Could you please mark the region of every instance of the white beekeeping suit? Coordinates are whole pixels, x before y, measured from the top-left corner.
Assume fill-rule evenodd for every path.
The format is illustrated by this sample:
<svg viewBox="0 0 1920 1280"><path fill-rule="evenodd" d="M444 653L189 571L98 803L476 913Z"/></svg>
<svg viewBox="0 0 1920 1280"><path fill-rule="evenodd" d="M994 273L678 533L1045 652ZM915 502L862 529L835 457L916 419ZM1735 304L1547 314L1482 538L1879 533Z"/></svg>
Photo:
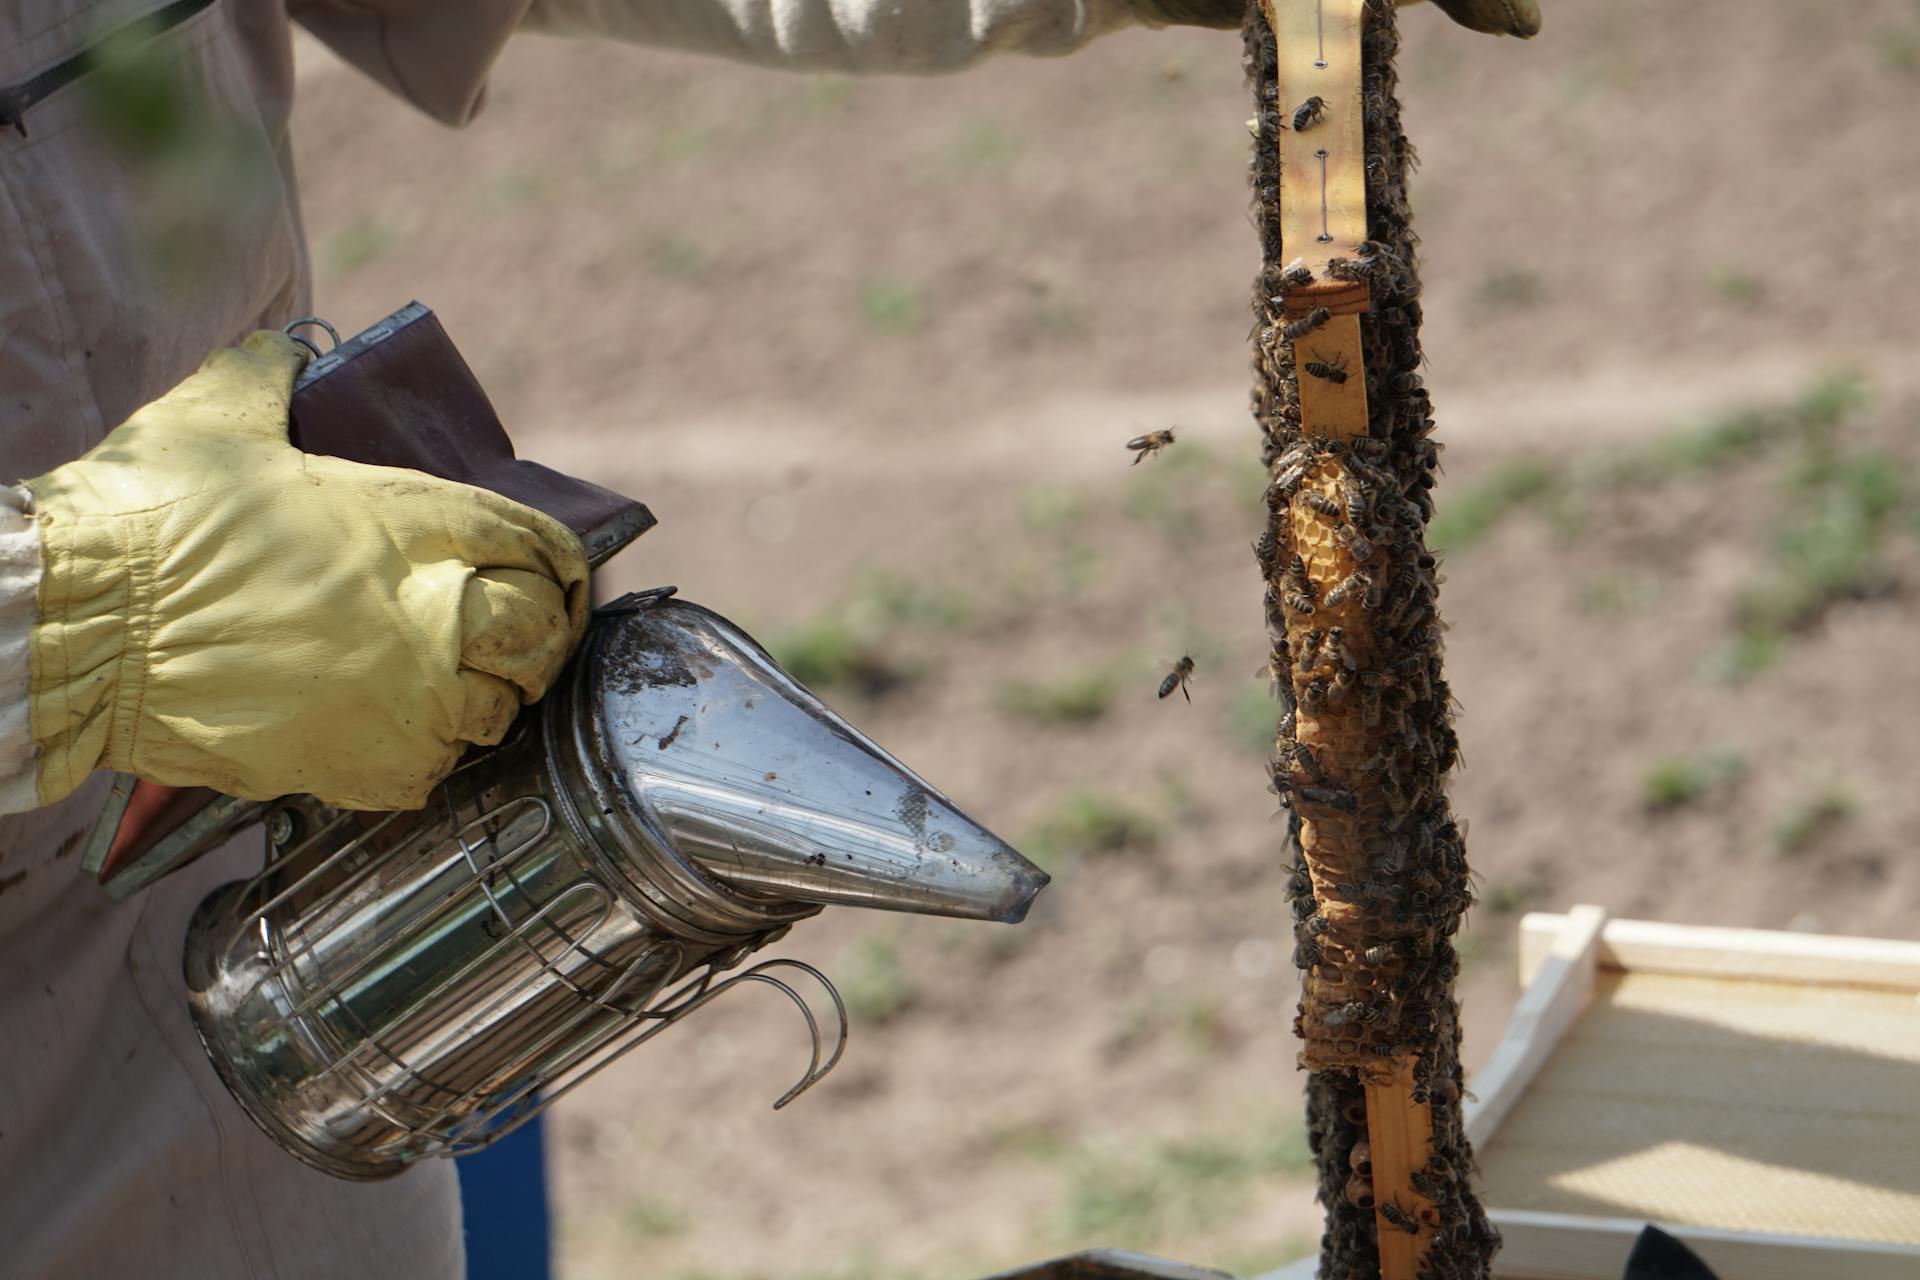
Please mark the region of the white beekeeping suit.
<svg viewBox="0 0 1920 1280"><path fill-rule="evenodd" d="M193 228L219 269L169 273L145 259L154 212L140 160L104 144L91 124L85 75L49 93L1 98L0 159L0 814L0 960L0 1277L188 1276L209 1280L267 1277L455 1276L464 1265L453 1165L437 1160L384 1183L353 1184L315 1173L267 1141L224 1092L190 1028L180 967L186 918L210 888L255 869L263 849L256 833L116 906L78 870L79 852L104 795L104 773L57 803L37 808L27 694L42 554L27 491L9 485L74 460L118 424L186 378L209 352L306 312L310 279L287 136L294 85L288 11L266 0L174 4L19 0L0 9L0 88L30 86L120 24L152 13L174 23L143 46L209 117L244 171L265 179L266 196L219 202L213 220ZM463 125L478 110L489 65L520 24L645 41L786 65L878 71L952 69L995 49L1060 54L1135 18L1125 0L791 0L533 4L520 0L345 0L289 5L291 13L349 60L437 119Z"/></svg>
<svg viewBox="0 0 1920 1280"><path fill-rule="evenodd" d="M123 458L108 485L91 472L50 491L81 503L57 513L11 482L70 474L109 432L186 380L209 354L306 312L310 279L287 137L294 82L289 22L298 21L368 75L444 123L463 125L478 111L490 65L516 30L596 35L792 68L862 72L954 71L994 52L1064 54L1129 23L1240 26L1241 0L11 0L0 6L0 1280L52 1277L452 1277L464 1265L454 1171L441 1160L376 1185L330 1180L283 1153L253 1127L217 1080L189 1024L181 967L186 919L211 888L256 869L263 850L256 832L115 906L76 866L108 781L71 742L59 746L63 783L49 787L47 739L30 712L49 677L37 643L56 623L85 642L100 610L74 624L57 555L73 540L68 515L122 517L141 470ZM121 137L102 125L97 88L118 72L100 37L130 31L143 66L160 70L210 147L158 163L153 99L120 99ZM1525 36L1539 28L1534 0L1437 0L1453 19L1478 30ZM149 715L202 756L192 704L160 714L118 686L113 714ZM296 764L254 775L252 795L311 790ZM225 372L281 363L269 343L225 354ZM373 757L364 733L329 743L328 757ZM568 589L574 636L584 621L584 561ZM113 662L147 673L154 663L117 642ZM200 207L179 204L182 175L199 176ZM235 553L204 538L197 554L227 563ZM211 572L227 596L247 594L231 572ZM537 697L548 676L518 680L523 697ZM261 702L284 696L268 682L254 685ZM260 418L258 395L235 420ZM272 446L254 438L252 457L270 458ZM178 402L162 426L183 422Z"/></svg>

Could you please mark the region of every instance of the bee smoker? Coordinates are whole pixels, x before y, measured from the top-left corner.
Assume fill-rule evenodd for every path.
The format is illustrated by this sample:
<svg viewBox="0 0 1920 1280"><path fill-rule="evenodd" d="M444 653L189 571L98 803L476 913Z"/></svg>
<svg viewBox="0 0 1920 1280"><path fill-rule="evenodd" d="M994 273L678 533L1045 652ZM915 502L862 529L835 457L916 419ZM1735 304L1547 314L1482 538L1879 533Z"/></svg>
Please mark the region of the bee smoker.
<svg viewBox="0 0 1920 1280"><path fill-rule="evenodd" d="M821 703L731 622L664 589L628 596L596 611L581 647L546 698L523 712L500 745L470 754L418 812L367 813L336 810L307 795L255 804L217 796L159 836L118 830L142 807L123 788L88 857L147 876L251 823L264 823L270 852L257 876L219 888L200 905L186 937L185 966L192 1017L215 1067L242 1108L282 1147L319 1170L351 1180L386 1177L427 1156L468 1154L503 1136L613 1061L743 982L774 987L798 1006L812 1039L808 1070L774 1105L781 1107L832 1069L846 1043L846 1013L823 975L789 958L740 967L757 951L830 903L1007 922L1019 922L1048 877ZM825 1028L801 992L808 983L823 989L834 1013ZM629 538L647 525L625 514Z"/></svg>

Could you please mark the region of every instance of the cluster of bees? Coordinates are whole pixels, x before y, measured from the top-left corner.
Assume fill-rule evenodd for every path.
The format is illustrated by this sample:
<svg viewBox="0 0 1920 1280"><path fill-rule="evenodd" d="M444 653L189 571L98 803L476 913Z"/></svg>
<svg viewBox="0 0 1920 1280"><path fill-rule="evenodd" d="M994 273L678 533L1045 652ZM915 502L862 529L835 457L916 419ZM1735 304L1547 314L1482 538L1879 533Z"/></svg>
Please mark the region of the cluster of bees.
<svg viewBox="0 0 1920 1280"><path fill-rule="evenodd" d="M1373 305L1360 321L1361 359L1350 364L1314 341L1331 317L1298 296L1316 277L1281 240L1278 131L1311 127L1330 110L1324 101L1279 101L1273 37L1256 5L1246 27L1245 63L1255 95L1254 215L1265 262L1254 288L1256 372L1252 409L1262 429L1269 523L1253 547L1265 582L1272 683L1281 707L1270 783L1288 812L1289 889L1303 992L1297 1023L1309 1076L1309 1132L1328 1216L1320 1274L1327 1280L1375 1280L1380 1231L1429 1230L1422 1280L1483 1278L1498 1241L1466 1181L1471 1159L1461 1119L1454 936L1471 899L1462 825L1452 817L1444 780L1460 754L1442 665L1437 563L1423 545L1439 458L1430 399L1421 382L1419 286L1404 181L1415 157L1399 126L1393 61L1398 45L1391 0L1369 0L1361 44L1369 242L1325 267L1327 277L1366 282ZM1374 1203L1362 1082L1370 1066L1415 1054L1415 1099L1431 1106L1434 1156L1413 1182L1421 1202ZM1299 381L1304 377L1338 385L1364 378L1369 424L1366 435L1342 440L1303 430Z"/></svg>

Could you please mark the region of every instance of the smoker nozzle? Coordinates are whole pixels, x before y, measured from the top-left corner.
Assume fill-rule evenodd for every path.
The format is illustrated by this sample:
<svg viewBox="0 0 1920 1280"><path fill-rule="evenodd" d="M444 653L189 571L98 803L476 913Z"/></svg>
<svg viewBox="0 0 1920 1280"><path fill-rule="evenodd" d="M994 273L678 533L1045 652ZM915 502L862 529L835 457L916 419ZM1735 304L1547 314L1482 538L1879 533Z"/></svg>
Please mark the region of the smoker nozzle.
<svg viewBox="0 0 1920 1280"><path fill-rule="evenodd" d="M778 899L1018 923L1050 877L857 730L786 673L738 627L698 605L667 598L611 619L590 649L594 686L604 714L606 765L619 773L625 798L686 858L737 889Z"/></svg>

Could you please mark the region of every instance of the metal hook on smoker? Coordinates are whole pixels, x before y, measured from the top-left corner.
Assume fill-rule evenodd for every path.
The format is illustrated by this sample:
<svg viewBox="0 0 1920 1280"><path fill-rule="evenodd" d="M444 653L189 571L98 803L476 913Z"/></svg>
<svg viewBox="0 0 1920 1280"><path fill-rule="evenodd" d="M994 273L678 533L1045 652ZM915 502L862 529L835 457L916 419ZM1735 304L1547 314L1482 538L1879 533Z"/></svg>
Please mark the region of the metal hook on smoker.
<svg viewBox="0 0 1920 1280"><path fill-rule="evenodd" d="M648 1015L662 1018L664 1027L678 1021L734 986L746 982L756 982L772 986L793 1001L807 1023L811 1044L810 1066L798 1082L776 1100L772 1109L780 1110L826 1076L840 1061L848 1041L849 1023L843 1000L831 981L816 969L800 961L787 958L775 958L756 965L717 984L710 984L714 972L710 969L695 980L693 994L676 1004L670 1004ZM804 998L787 983L765 972L778 967L795 968L819 983L833 1001L838 1025L834 1049L823 1066L821 1060L824 1039L818 1020Z"/></svg>
<svg viewBox="0 0 1920 1280"><path fill-rule="evenodd" d="M342 344L342 340L337 330L328 322L320 318L312 316L302 316L291 321L283 327L282 332L292 340L308 349L316 359L322 358L324 354L314 342L295 333L295 329L307 326L315 326L324 330L331 338L334 348L338 349Z"/></svg>

